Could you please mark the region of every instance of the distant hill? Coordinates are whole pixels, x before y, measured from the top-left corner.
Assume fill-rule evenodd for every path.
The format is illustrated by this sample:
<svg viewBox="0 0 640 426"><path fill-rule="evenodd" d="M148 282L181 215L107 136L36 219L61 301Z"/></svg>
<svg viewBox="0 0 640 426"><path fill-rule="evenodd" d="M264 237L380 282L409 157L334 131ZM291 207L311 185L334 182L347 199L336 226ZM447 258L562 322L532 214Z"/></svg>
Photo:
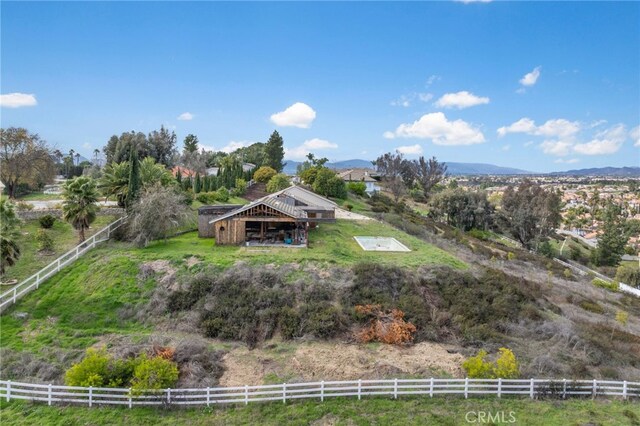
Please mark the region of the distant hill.
<svg viewBox="0 0 640 426"><path fill-rule="evenodd" d="M632 177L640 177L640 167L603 167L601 168L589 168L549 173L552 175L579 176L599 176Z"/></svg>
<svg viewBox="0 0 640 426"><path fill-rule="evenodd" d="M534 174L534 172L513 168L503 167L490 164L480 163L470 163L446 162L448 174L455 175L515 175Z"/></svg>
<svg viewBox="0 0 640 426"><path fill-rule="evenodd" d="M474 163L446 162L448 169L448 174L453 175L540 175L545 174L515 168L505 167L483 163ZM640 177L640 167L605 167L601 168L591 168L558 172L547 173L548 175L563 176L604 176L627 177ZM337 169L362 168L373 168L371 161L359 159L354 159L342 161L326 163L327 167ZM302 162L288 160L283 172L290 174L295 174L297 166Z"/></svg>
<svg viewBox="0 0 640 426"><path fill-rule="evenodd" d="M371 161L358 159L349 160L325 163L327 167L335 169L365 168L373 168ZM301 162L290 160L285 160L287 164L285 166L283 172L289 174L295 174L297 167Z"/></svg>

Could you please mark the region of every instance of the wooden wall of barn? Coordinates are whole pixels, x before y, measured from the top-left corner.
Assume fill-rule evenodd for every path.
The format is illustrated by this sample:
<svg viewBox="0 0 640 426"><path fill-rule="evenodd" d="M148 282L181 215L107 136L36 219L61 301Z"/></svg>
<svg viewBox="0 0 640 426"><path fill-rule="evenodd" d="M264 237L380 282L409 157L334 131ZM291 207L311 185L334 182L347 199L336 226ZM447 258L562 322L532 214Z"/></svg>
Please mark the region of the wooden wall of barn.
<svg viewBox="0 0 640 426"><path fill-rule="evenodd" d="M230 219L232 220L224 220L217 222L214 224L216 244L223 245L239 245L245 242L246 229L244 221Z"/></svg>
<svg viewBox="0 0 640 426"><path fill-rule="evenodd" d="M209 224L209 221L216 217L218 215L208 214L198 214L198 236L201 238L215 238L215 233L213 224Z"/></svg>

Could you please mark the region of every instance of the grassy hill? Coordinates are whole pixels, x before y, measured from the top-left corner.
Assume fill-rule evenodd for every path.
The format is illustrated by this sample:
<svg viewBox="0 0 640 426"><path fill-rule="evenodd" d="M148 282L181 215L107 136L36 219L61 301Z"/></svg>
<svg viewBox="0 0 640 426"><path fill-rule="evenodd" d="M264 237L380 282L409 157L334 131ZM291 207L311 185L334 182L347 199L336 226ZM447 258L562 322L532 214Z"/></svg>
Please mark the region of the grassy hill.
<svg viewBox="0 0 640 426"><path fill-rule="evenodd" d="M0 407L3 425L26 425L39 424L72 426L77 425L100 425L123 424L148 425L242 425L258 423L262 425L373 425L456 425L467 424L466 418L477 421L479 412L490 412L506 420L505 424L534 426L569 425L609 425L613 426L636 425L640 423L640 408L637 403L605 400L532 401L524 399L437 398L366 399L360 401L349 399L332 399L321 403L313 401L286 404L272 403L220 408L181 409L167 410L148 408L121 408L49 407L43 404L35 405L24 402L0 402ZM512 415L516 422L508 422Z"/></svg>

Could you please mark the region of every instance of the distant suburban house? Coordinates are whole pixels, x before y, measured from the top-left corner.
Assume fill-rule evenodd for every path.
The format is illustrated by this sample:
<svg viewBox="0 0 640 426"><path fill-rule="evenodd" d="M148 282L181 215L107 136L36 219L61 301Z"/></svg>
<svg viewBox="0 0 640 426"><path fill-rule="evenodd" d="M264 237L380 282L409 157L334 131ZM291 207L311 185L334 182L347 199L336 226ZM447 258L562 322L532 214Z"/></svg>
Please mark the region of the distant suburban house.
<svg viewBox="0 0 640 426"><path fill-rule="evenodd" d="M329 200L299 186L292 186L281 191L268 195L243 206L232 206L224 205L206 206L199 208L199 237L215 237L217 245L257 245L303 247L308 245L308 232L322 222L334 222L336 204Z"/></svg>
<svg viewBox="0 0 640 426"><path fill-rule="evenodd" d="M373 177L372 178L373 171L368 169L351 169L344 171L338 172L338 176L348 183L351 182L364 182L366 185L366 192L370 194L381 189L377 184L378 181Z"/></svg>
<svg viewBox="0 0 640 426"><path fill-rule="evenodd" d="M196 172L192 170L180 166L176 166L171 169L172 174L175 178L180 172L180 174L183 178L186 177L194 177L196 174Z"/></svg>

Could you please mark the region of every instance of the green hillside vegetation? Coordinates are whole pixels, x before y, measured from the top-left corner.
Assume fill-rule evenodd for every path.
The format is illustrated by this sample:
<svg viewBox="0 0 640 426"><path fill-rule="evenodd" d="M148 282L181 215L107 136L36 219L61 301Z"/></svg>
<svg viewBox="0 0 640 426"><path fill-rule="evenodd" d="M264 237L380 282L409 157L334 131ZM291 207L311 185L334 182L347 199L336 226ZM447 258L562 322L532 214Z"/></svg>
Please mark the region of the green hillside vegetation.
<svg viewBox="0 0 640 426"><path fill-rule="evenodd" d="M637 425L640 420L640 409L637 403L605 400L532 401L524 399L486 399L474 398L468 399L439 397L431 399L427 398L373 399L367 397L360 401L352 399L329 399L322 403L315 401L288 403L259 403L246 406L231 406L224 408L208 408L163 410L152 408L132 408L109 407L99 408L77 407L49 407L43 404L32 404L25 402L0 402L0 407L3 425L26 425L39 424L72 426L77 425L100 425L123 424L148 425L240 425L253 424L258 418L261 425L306 425L310 424L361 425L379 424L422 425L426 424L455 426L467 423L465 417L469 413L469 419L478 420L477 412L503 413L501 417L508 421L512 412L516 422L510 424L534 426L563 425L609 425L614 426Z"/></svg>
<svg viewBox="0 0 640 426"><path fill-rule="evenodd" d="M64 253L77 245L78 241L77 233L70 224L57 218L52 228L46 231L50 234L54 241L54 248L53 252L44 254L38 251L38 243L36 240L36 235L40 227L38 220L29 220L24 222L20 228L20 237L17 242L21 250L21 256L14 266L9 268L3 278L3 281L8 281L12 279L22 280L29 277ZM86 232L86 237L88 238L116 219L114 216L98 216L91 226Z"/></svg>

